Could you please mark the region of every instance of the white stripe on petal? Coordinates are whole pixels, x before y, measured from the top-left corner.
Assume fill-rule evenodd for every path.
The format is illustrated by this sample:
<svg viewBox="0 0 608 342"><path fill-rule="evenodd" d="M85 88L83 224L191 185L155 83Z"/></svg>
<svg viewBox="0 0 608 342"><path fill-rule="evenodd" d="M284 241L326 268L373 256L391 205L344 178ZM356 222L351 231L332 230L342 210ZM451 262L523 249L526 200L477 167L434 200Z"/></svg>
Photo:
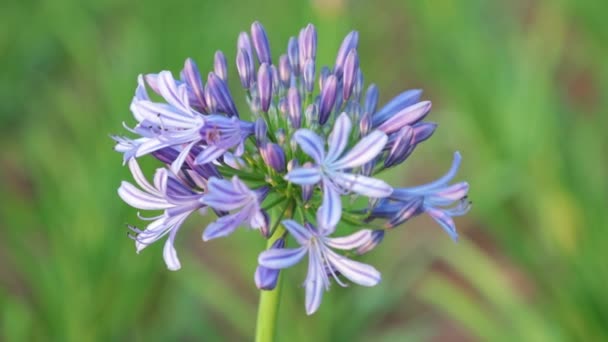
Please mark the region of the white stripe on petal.
<svg viewBox="0 0 608 342"><path fill-rule="evenodd" d="M324 182L323 187L323 201L317 212L318 229L322 235L328 235L332 233L340 220L342 212L342 205L340 195L341 194L328 183L330 182Z"/></svg>
<svg viewBox="0 0 608 342"><path fill-rule="evenodd" d="M343 157L332 164L333 169L341 169L358 167L376 158L383 148L388 140L388 137L382 131L373 131L361 140Z"/></svg>
<svg viewBox="0 0 608 342"><path fill-rule="evenodd" d="M322 265L315 261L317 258L309 257L308 273L305 284L305 289L306 313L310 315L317 311L321 303L324 289L323 274L320 272L324 272Z"/></svg>

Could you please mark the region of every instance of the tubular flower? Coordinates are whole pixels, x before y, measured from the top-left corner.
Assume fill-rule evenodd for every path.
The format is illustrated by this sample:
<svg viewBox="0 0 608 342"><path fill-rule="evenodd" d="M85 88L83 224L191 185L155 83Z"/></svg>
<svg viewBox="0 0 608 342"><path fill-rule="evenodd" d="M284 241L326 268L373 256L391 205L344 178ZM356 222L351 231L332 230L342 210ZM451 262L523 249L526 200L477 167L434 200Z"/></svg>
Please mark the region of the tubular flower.
<svg viewBox="0 0 608 342"><path fill-rule="evenodd" d="M181 268L174 245L176 235L186 219L196 212L203 214L210 212L216 216L201 234L204 241L228 236L241 227L259 231L255 238L268 239L268 249L260 254L254 277L254 284L263 291L275 288L282 270L308 257L308 273L305 279L307 314L315 313L332 279L344 287L344 279L365 286L373 286L380 282L381 275L374 267L354 260L379 246L393 228L422 213L430 215L455 239L457 234L453 218L469 211L468 182L450 184L461 161L458 152L449 172L438 180L421 186L394 188L378 176L383 170L399 166L413 154L415 148L434 134L438 125L425 121L431 109L431 102L421 100L421 90L408 90L379 106L379 90L375 84L365 84L358 51L359 33L349 32L338 49L334 66L319 66L316 61L318 35L311 23L287 41L285 53L274 57L267 31L256 21L249 32L240 32L236 43L235 68L248 108L237 108L229 83L229 64L223 51L216 51L205 78L193 59L187 58L176 79L170 71L139 75L130 108L135 125L123 124L128 134L114 136L116 150L129 167L137 186L124 181L117 192L126 203L140 210L156 211L155 216L141 219L150 221L145 230L130 226L137 252L168 234L163 255L169 270ZM156 171L152 184L147 181L138 164L138 158L152 156L163 166Z"/></svg>

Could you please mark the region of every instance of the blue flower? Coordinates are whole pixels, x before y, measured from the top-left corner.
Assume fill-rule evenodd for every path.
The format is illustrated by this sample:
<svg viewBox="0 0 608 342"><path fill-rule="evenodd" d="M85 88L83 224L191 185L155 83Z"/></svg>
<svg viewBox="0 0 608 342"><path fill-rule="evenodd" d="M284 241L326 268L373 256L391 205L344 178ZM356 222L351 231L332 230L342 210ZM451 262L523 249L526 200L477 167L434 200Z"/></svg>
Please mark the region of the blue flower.
<svg viewBox="0 0 608 342"><path fill-rule="evenodd" d="M252 190L235 175L231 180L220 179L213 177L209 179L208 186L208 192L199 200L204 204L218 211L229 212L234 212L224 216L207 226L203 234L203 240L205 241L229 235L240 225L244 223L249 225L252 228L260 228L266 224L266 219L264 214L260 207L260 203L265 197L268 191L267 187Z"/></svg>
<svg viewBox="0 0 608 342"><path fill-rule="evenodd" d="M258 259L260 266L270 269L282 269L290 267L299 262L308 253L308 272L304 283L306 296L306 311L309 315L314 313L318 308L321 302L324 290L328 290L330 285L330 276L334 278L339 285L346 286L339 278L340 274L354 283L364 286L374 286L380 282L382 275L372 266L349 259L333 251L332 249L351 250L374 243L375 237L372 230L364 229L350 235L342 237L328 237L335 231L334 227L324 228L320 225L318 229L309 223L303 226L293 220L283 220L283 225L301 247L295 248L272 248L261 253Z"/></svg>
<svg viewBox="0 0 608 342"><path fill-rule="evenodd" d="M158 169L154 177L154 185L150 184L145 178L136 160L132 158L128 164L136 182L142 188L139 189L130 183L123 181L118 190L118 194L126 203L140 210L163 210L163 214L150 218L139 217L152 222L143 231L134 227L130 227L137 235L133 236L136 243L136 249L138 253L150 244L168 234L170 235L165 244L163 255L168 268L172 270L178 270L181 266L175 249L173 245L174 239L182 224L191 213L204 207L200 200L202 194L195 192L181 180L164 168Z"/></svg>
<svg viewBox="0 0 608 342"><path fill-rule="evenodd" d="M406 188L396 188L393 193L372 211L371 217L384 217L389 219L385 226L391 228L401 224L413 217L422 213L426 213L431 217L449 234L452 239L457 240L458 234L452 217L465 215L470 209L470 202L467 197L469 186L467 182L461 182L450 185L448 184L455 176L460 165L461 155L456 151L451 168L444 176L433 182L423 185Z"/></svg>
<svg viewBox="0 0 608 342"><path fill-rule="evenodd" d="M312 168L303 167L294 169L284 177L291 182L300 185L310 185L322 182L323 201L319 217L319 225L327 227L335 227L340 220L342 208L340 196L351 192L374 198L383 198L388 196L393 192L392 187L384 181L350 172L355 168L367 163L377 157L384 147L387 141L387 135L380 131L373 131L362 139L344 155L344 151L348 144L352 126L351 121L344 112L337 119L328 140L328 150L325 154L325 144L321 137L309 129L300 129L294 134L294 139L306 154L310 156L317 164Z"/></svg>

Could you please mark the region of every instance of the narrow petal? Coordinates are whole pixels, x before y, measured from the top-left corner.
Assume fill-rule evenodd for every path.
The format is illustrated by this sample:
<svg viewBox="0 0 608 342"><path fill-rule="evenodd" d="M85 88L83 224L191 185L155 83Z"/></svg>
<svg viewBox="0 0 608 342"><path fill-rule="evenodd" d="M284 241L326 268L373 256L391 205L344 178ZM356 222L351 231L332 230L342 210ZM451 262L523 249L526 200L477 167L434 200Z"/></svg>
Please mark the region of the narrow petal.
<svg viewBox="0 0 608 342"><path fill-rule="evenodd" d="M206 148L197 156L195 160L195 164L204 164L212 162L218 159L223 154L228 150L226 149L211 145Z"/></svg>
<svg viewBox="0 0 608 342"><path fill-rule="evenodd" d="M300 245L305 245L312 237L311 233L309 230L293 220L285 220L281 222L284 226Z"/></svg>
<svg viewBox="0 0 608 342"><path fill-rule="evenodd" d="M165 243L163 250L163 257L168 269L172 271L176 271L180 269L181 265L177 255L177 253L174 247L174 243L175 237L187 215L185 215L183 219L176 223L174 227L171 231L167 240Z"/></svg>
<svg viewBox="0 0 608 342"><path fill-rule="evenodd" d="M398 111L411 105L419 101L422 94L422 90L416 89L412 90L408 90L398 95L391 100L373 115L373 122L374 128L380 124L385 121L393 115Z"/></svg>
<svg viewBox="0 0 608 342"><path fill-rule="evenodd" d="M328 249L326 252L326 256L333 267L345 277L354 283L364 286L368 286L369 287L377 285L381 279L380 273L372 266L351 260Z"/></svg>
<svg viewBox="0 0 608 342"><path fill-rule="evenodd" d="M299 145L304 152L312 158L318 164L322 164L325 157L324 148L324 142L317 134L310 130L306 129L299 129L294 135L294 139Z"/></svg>
<svg viewBox="0 0 608 342"><path fill-rule="evenodd" d="M369 243L373 240L372 230L368 229L364 229L357 232L347 236L334 238L326 238L325 242L329 246L333 248L344 250L352 250Z"/></svg>
<svg viewBox="0 0 608 342"><path fill-rule="evenodd" d="M456 230L455 224L452 218L443 211L438 209L432 208L425 208L426 212L443 228L454 241L458 241L458 234Z"/></svg>
<svg viewBox="0 0 608 342"><path fill-rule="evenodd" d="M284 178L292 183L302 185L313 185L318 183L321 179L321 173L318 168L314 168L300 167L302 168L297 168L289 172Z"/></svg>
<svg viewBox="0 0 608 342"><path fill-rule="evenodd" d="M178 156L173 162L171 165L171 170L174 174L178 174L190 151L193 147L198 141L193 141L185 147L182 150L178 155Z"/></svg>
<svg viewBox="0 0 608 342"><path fill-rule="evenodd" d="M119 197L128 204L138 209L145 210L160 210L165 209L172 206L164 199L157 196L152 195L142 191L131 184L127 182L123 181L120 186L118 190Z"/></svg>
<svg viewBox="0 0 608 342"><path fill-rule="evenodd" d="M332 233L340 220L342 212L342 205L339 192L328 182L323 182L323 201L317 212L318 227L322 235L327 235Z"/></svg>
<svg viewBox="0 0 608 342"><path fill-rule="evenodd" d="M332 179L336 185L345 190L351 191L365 196L377 198L383 198L391 195L393 190L391 186L385 182L381 180L360 175L344 173L339 172L333 175Z"/></svg>
<svg viewBox="0 0 608 342"><path fill-rule="evenodd" d="M461 182L449 186L445 188L433 193L426 198L426 202L435 205L443 206L448 205L453 202L457 201L463 198L468 194L469 186L467 182Z"/></svg>
<svg viewBox="0 0 608 342"><path fill-rule="evenodd" d="M431 101L424 101L410 106L402 110L395 114L390 118L380 125L377 129L382 131L388 134L395 132L406 126L411 125L419 121L425 117L429 112L431 108Z"/></svg>
<svg viewBox="0 0 608 342"><path fill-rule="evenodd" d="M246 217L241 212L221 217L213 223L209 224L203 233L203 241L208 241L215 238L224 237L229 235L234 232L243 221Z"/></svg>
<svg viewBox="0 0 608 342"><path fill-rule="evenodd" d="M152 186L147 180L144 175L136 159L130 159L128 165L133 177L136 182L142 189L151 194L156 194L160 195L157 189Z"/></svg>
<svg viewBox="0 0 608 342"><path fill-rule="evenodd" d="M349 137L352 127L351 121L346 113L342 113L336 120L332 132L329 136L328 144L329 148L327 157L327 161L331 162L335 160L340 157L346 147L348 143Z"/></svg>
<svg viewBox="0 0 608 342"><path fill-rule="evenodd" d="M332 164L333 167L337 169L352 168L363 165L377 157L384 147L389 138L382 131L374 131L362 139L343 157Z"/></svg>
<svg viewBox="0 0 608 342"><path fill-rule="evenodd" d="M281 249L270 249L263 252L259 255L258 261L260 265L268 268L275 269L282 269L290 267L294 265L300 261L307 252L309 250L305 247L298 247L300 248L292 249L285 248Z"/></svg>
<svg viewBox="0 0 608 342"><path fill-rule="evenodd" d="M309 259L308 270L307 278L305 284L305 301L306 311L308 315L310 315L317 311L321 303L323 295L324 288L323 275L324 270L321 264L311 255Z"/></svg>
<svg viewBox="0 0 608 342"><path fill-rule="evenodd" d="M461 160L461 156L459 152L455 152L453 161L451 166L448 172L440 178L433 182L418 186L414 187L398 189L395 193L397 199L404 196L409 197L416 195L425 194L438 188L444 186L452 180L455 176L457 172L460 165Z"/></svg>

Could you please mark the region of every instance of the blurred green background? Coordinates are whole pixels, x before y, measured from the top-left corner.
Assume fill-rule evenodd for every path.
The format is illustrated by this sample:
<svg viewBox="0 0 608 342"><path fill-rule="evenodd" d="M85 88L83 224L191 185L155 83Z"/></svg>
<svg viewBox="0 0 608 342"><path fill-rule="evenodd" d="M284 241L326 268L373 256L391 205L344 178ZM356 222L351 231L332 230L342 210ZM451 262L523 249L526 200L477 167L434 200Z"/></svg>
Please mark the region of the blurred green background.
<svg viewBox="0 0 608 342"><path fill-rule="evenodd" d="M399 184L415 184L436 178L448 169L453 151L461 150L464 160L458 179L470 181L473 211L456 221L463 238L456 245L429 219L421 217L390 233L380 247L364 259L383 272L383 284L372 289L331 287L317 315L306 317L303 304L303 267L287 271L279 322L280 341L608 341L608 219L606 213L608 206L608 91L608 1L495 1L475 0L407 1L317 0L312 2L262 1L149 1L145 2L53 0L8 2L0 3L0 192L0 341L145 341L177 340L235 341L252 339L258 294L251 278L263 243L242 229L233 237L202 244L199 235L207 222L198 217L189 221L176 241L184 269L169 273L162 260L162 244L156 244L137 256L124 224L137 221L135 213L115 194L121 179L131 179L118 154L113 152L109 134L122 132L121 122L131 120L129 107L138 74L163 70L179 71L185 58L192 56L203 70L211 69L214 50L222 49L230 62L231 85L237 95L240 91L234 68L236 37L256 19L266 25L275 57L286 49L288 38L310 21L318 27L320 62L331 65L343 36L353 28L360 32L361 65L367 80L379 84L382 103L406 88L423 88L434 105L430 120L440 123L438 131L391 178ZM149 161L144 167L151 172L155 164Z"/></svg>

